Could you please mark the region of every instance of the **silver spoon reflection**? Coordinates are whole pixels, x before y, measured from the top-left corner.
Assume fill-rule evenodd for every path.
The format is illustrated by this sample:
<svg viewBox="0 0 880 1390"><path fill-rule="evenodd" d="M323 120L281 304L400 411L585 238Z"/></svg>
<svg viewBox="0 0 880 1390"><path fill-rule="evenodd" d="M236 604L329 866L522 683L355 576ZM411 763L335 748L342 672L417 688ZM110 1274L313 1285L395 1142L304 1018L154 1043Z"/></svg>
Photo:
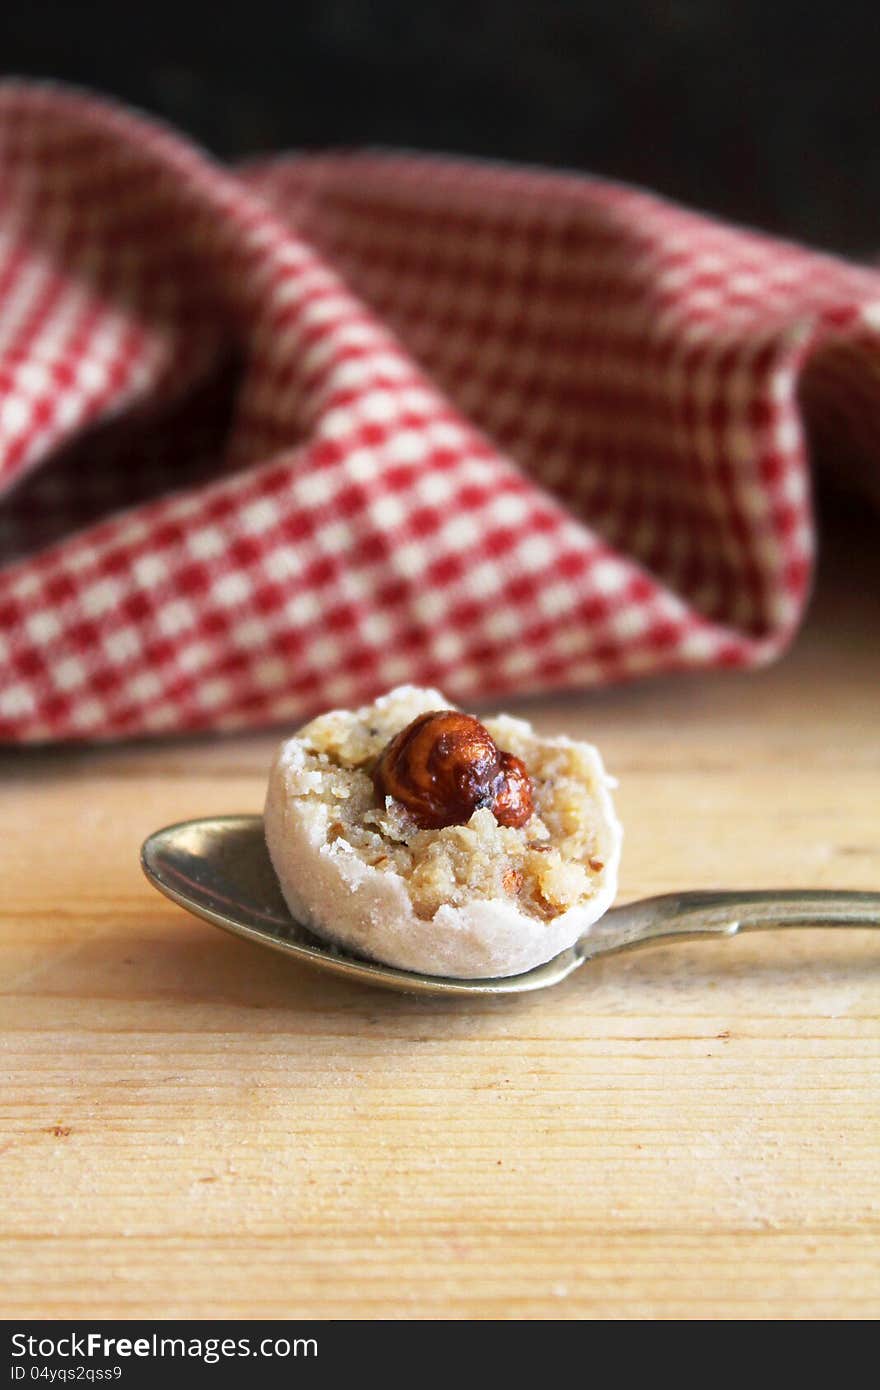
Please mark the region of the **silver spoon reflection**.
<svg viewBox="0 0 880 1390"><path fill-rule="evenodd" d="M524 993L559 983L582 965L601 956L658 942L696 937L729 937L743 930L817 926L880 927L880 893L825 890L782 890L730 892L685 892L654 897L613 908L576 944L537 968L512 977L466 980L409 972L346 954L316 937L293 920L285 904L265 846L262 819L257 816L228 816L183 822L157 831L143 843L141 859L145 874L162 893L191 912L232 933L337 975L406 993L459 995Z"/></svg>

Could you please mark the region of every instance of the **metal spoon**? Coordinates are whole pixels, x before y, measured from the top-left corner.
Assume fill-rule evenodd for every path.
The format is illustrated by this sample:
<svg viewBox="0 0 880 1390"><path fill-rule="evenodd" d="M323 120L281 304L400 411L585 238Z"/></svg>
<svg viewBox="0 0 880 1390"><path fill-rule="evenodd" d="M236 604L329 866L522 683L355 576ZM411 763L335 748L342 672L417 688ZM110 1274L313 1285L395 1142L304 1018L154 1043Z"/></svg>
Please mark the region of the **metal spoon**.
<svg viewBox="0 0 880 1390"><path fill-rule="evenodd" d="M582 939L543 965L512 977L465 980L409 972L348 955L318 939L292 919L284 902L265 846L262 821L259 816L229 816L182 822L157 831L142 846L142 866L148 878L165 895L193 913L230 932L338 975L407 993L456 995L524 993L559 983L581 965L604 955L672 939L730 937L743 930L817 926L880 927L880 892L800 890L677 893L645 899L614 908Z"/></svg>

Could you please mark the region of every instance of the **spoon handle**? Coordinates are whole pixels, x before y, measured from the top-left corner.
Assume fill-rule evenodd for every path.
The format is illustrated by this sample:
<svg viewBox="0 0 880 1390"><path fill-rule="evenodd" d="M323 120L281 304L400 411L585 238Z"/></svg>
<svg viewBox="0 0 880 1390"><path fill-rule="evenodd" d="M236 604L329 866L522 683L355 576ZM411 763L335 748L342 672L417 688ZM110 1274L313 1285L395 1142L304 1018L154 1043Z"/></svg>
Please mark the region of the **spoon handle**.
<svg viewBox="0 0 880 1390"><path fill-rule="evenodd" d="M677 893L645 899L611 910L575 947L581 961L661 940L729 936L748 930L769 930L789 927L880 927L880 892L833 890L758 890L750 891L700 891Z"/></svg>

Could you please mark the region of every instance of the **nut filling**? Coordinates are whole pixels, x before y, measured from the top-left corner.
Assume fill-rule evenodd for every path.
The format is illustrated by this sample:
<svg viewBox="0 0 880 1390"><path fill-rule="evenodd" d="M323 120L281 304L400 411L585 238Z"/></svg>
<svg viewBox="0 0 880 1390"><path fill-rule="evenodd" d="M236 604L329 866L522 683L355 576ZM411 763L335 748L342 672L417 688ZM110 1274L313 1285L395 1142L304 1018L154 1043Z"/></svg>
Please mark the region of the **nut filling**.
<svg viewBox="0 0 880 1390"><path fill-rule="evenodd" d="M331 854L350 853L378 870L401 876L417 916L428 919L444 904L460 906L474 897L506 900L537 920L549 920L595 896L605 866L597 839L598 811L595 767L578 744L538 739L526 723L503 716L483 724L454 710L437 710L437 693L408 691L359 712L331 711L310 722L296 735L302 754L288 769L288 792L320 811L315 827ZM425 776L433 752L433 777Z"/></svg>
<svg viewBox="0 0 880 1390"><path fill-rule="evenodd" d="M525 767L519 758L499 750L486 728L475 717L448 709L419 715L390 741L377 761L372 775L374 787L383 804L388 795L401 803L421 829L466 823L475 810L489 808L500 826L521 827L533 813L531 788Z"/></svg>

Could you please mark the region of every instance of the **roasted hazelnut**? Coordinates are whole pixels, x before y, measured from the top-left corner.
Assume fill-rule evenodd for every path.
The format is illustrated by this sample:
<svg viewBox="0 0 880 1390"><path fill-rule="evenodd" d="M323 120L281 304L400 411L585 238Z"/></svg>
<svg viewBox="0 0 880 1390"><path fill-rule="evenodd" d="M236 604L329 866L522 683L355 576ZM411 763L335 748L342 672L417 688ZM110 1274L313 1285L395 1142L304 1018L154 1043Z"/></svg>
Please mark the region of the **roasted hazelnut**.
<svg viewBox="0 0 880 1390"><path fill-rule="evenodd" d="M475 810L488 807L502 826L519 827L529 819L533 810L531 781L520 759L499 750L485 727L475 717L448 709L420 715L394 737L379 756L373 772L373 785L379 798L390 796L404 805L420 828L435 828L466 823Z"/></svg>

